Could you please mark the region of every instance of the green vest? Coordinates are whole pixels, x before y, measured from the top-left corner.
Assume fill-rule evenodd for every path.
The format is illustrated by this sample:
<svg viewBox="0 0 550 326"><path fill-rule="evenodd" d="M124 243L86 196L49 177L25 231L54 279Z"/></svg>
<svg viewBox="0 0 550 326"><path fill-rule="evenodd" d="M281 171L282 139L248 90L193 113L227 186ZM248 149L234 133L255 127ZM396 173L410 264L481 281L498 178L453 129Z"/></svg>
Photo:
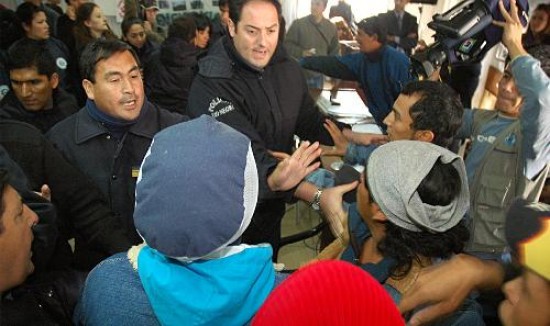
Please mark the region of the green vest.
<svg viewBox="0 0 550 326"><path fill-rule="evenodd" d="M499 254L506 248L505 234L504 234L506 214L509 206L515 197L521 197L530 201L538 201L541 192L549 170L549 164L544 168L535 179L530 180L524 176L521 155L522 133L519 119L498 135L493 143L489 148L476 171L470 186L471 201L469 226L470 230L470 239L466 250L470 251ZM477 137L485 124L498 116L498 112L486 110L476 110L474 113L472 138ZM506 144L507 138L514 134L516 139L513 146Z"/></svg>

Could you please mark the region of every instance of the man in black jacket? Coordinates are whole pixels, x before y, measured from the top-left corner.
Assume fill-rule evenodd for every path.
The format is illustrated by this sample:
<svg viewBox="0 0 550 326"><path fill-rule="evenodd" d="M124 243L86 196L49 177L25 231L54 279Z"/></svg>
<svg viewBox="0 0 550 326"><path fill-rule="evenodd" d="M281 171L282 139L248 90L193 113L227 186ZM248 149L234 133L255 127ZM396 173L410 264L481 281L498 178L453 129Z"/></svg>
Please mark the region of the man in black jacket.
<svg viewBox="0 0 550 326"><path fill-rule="evenodd" d="M73 270L64 266L55 265L44 268L49 262L53 253L57 236L55 224L55 211L50 202L24 187L25 178L14 162L9 160L0 145L0 249L0 304L1 308L0 325L70 325L72 313L87 273Z"/></svg>
<svg viewBox="0 0 550 326"><path fill-rule="evenodd" d="M44 133L48 131L53 125L78 111L78 105L74 97L59 87L59 76L56 70L56 64L54 59L46 48L35 41L29 39L20 41L10 48L9 53L8 66L11 83L11 90L0 103L0 118L13 119L31 124Z"/></svg>
<svg viewBox="0 0 550 326"><path fill-rule="evenodd" d="M118 41L99 40L89 44L82 53L80 64L81 74L84 78L82 83L88 97L86 105L80 111L54 126L47 135L57 148L63 153L67 160L90 178L99 188L109 204L118 221L122 224L122 229L134 244L141 243L142 239L135 230L133 219L135 185L140 165L153 137L159 130L185 120L183 116L169 112L155 106L146 100L137 56L128 44Z"/></svg>
<svg viewBox="0 0 550 326"><path fill-rule="evenodd" d="M394 10L389 11L386 13L380 16L384 18L383 20L387 29L387 40L389 45L394 47L410 56L412 51L416 47L418 40L418 25L416 17L405 11L405 6L408 4L409 0L394 0L395 6Z"/></svg>
<svg viewBox="0 0 550 326"><path fill-rule="evenodd" d="M188 104L188 114L193 117L208 114L240 131L251 139L260 179L260 198L251 224L243 236L243 242L253 244L270 241L276 252L280 231L280 221L285 211L285 200L290 200L293 196L311 203L316 207L320 203L322 190L308 183L301 182L306 172L315 169L318 164L290 171L294 176L281 178L278 173L272 173L278 161L269 151L291 153L295 133L303 140L314 141L322 140L329 145L333 142L323 128L324 117L320 113L309 95L304 76L298 64L288 56L279 40L281 9L279 2L274 0L236 0L229 2L229 31L231 38L225 37L215 44L204 59L199 62L199 73L192 84ZM289 188L281 187L280 179L292 180L285 185L294 184ZM294 159L286 154L278 157L289 160ZM321 150L312 150L312 155L319 155ZM319 145L315 143L311 147L315 148Z"/></svg>
<svg viewBox="0 0 550 326"><path fill-rule="evenodd" d="M4 161L10 159L19 166L25 175L29 189L41 192L51 192L51 200L57 211L57 223L62 241L76 237L75 263L77 267L86 269L98 263L101 259L118 252L128 249L132 243L109 208L106 200L97 187L81 172L66 161L63 157L43 135L38 130L27 124L10 120L0 120L0 147L0 153L5 153L0 158L0 167L8 165ZM96 258L82 254L81 248L82 242L102 254ZM66 257L60 257L55 264L69 265L73 262L65 262Z"/></svg>

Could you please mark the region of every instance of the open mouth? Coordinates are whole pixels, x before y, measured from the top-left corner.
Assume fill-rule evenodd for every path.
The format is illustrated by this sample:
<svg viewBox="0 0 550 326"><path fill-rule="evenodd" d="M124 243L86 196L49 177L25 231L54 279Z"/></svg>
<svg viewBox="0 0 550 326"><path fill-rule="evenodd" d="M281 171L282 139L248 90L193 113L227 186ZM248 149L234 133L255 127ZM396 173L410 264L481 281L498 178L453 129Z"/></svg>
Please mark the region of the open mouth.
<svg viewBox="0 0 550 326"><path fill-rule="evenodd" d="M136 104L136 100L130 100L126 101L123 101L122 104L126 107L131 107L135 105Z"/></svg>

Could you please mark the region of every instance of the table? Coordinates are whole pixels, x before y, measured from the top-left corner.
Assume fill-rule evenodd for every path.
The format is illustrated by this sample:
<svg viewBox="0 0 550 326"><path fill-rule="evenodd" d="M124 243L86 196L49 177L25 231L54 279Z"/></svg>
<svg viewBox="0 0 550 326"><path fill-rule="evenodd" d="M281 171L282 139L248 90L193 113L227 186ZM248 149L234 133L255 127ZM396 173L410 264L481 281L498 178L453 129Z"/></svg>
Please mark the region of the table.
<svg viewBox="0 0 550 326"><path fill-rule="evenodd" d="M372 123L374 120L367 107L355 90L338 90L337 100L341 105L333 105L330 101L330 90L323 90L317 101L317 105L323 113L331 117L340 122L352 125L360 123Z"/></svg>

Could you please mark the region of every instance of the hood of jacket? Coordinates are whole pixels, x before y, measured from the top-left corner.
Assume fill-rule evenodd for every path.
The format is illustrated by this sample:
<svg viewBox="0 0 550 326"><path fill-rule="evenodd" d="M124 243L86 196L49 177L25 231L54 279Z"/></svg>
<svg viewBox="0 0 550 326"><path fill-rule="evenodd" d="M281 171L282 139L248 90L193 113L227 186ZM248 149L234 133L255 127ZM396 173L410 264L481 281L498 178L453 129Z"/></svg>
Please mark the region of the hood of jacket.
<svg viewBox="0 0 550 326"><path fill-rule="evenodd" d="M274 270L271 259L273 249L268 245L253 246L241 245L229 247L233 252L222 258L202 260L186 263L168 258L148 246L141 249L138 258L138 272L145 291L156 316L162 325L243 325L250 321L274 287L275 277Z"/></svg>

